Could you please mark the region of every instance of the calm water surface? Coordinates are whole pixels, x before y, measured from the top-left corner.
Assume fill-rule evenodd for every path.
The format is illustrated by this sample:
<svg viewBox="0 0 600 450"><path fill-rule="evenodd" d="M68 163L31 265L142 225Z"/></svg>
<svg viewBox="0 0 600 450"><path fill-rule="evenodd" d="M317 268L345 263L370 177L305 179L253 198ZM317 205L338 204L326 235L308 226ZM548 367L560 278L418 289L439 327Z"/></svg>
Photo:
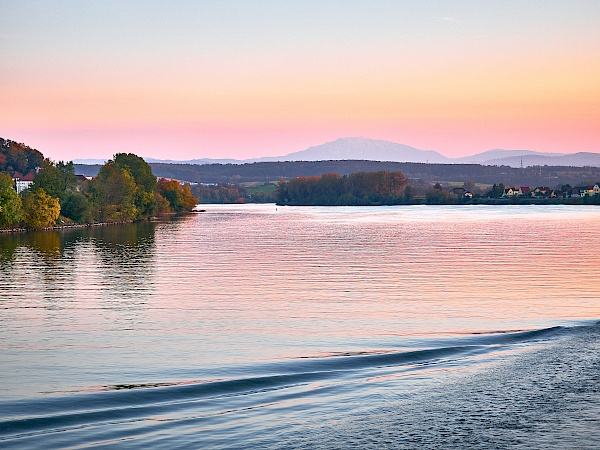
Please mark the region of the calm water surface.
<svg viewBox="0 0 600 450"><path fill-rule="evenodd" d="M599 208L582 206L370 207L276 207L272 205L205 205L206 212L168 221L99 228L0 236L0 447L76 448L89 446L213 448L272 447L407 447L431 445L464 447L467 437L482 437L468 445L548 448L555 444L531 431L523 435L492 432L475 420L460 441L457 425L448 424L449 432L421 425L445 417L461 417L475 396L465 397L466 388L499 393L509 385L507 375L520 370L533 386L559 364L582 369L572 375L581 382L597 361L596 321L600 315ZM550 363L552 358L574 358L572 348L586 348L586 361ZM600 430L597 416L578 435ZM489 402L488 408L506 407L508 399ZM435 389L453 397L442 401ZM588 388L600 388L597 375ZM566 395L556 390L555 403ZM548 387L556 378L541 383Z"/></svg>

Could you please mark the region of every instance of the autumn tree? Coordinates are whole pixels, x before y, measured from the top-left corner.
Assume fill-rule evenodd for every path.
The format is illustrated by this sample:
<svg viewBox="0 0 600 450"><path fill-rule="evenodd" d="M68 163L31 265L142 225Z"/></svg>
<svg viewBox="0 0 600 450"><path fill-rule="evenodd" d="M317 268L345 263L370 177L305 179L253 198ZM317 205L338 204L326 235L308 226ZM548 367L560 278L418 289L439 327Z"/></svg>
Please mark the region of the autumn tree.
<svg viewBox="0 0 600 450"><path fill-rule="evenodd" d="M169 205L169 211L163 211L166 212L176 212L190 211L198 203L198 199L192 195L190 185L186 184L182 187L178 181L161 178L158 180L156 190L157 196L157 200L161 202L161 198L167 201Z"/></svg>
<svg viewBox="0 0 600 450"><path fill-rule="evenodd" d="M37 167L41 167L44 159L42 153L23 144L6 139L0 138L0 171L12 173L12 172L17 171L23 174L26 174Z"/></svg>
<svg viewBox="0 0 600 450"><path fill-rule="evenodd" d="M28 191L24 194L22 202L22 211L25 224L27 228L34 229L49 227L54 226L60 214L60 206L58 198L48 195L42 187L34 191Z"/></svg>

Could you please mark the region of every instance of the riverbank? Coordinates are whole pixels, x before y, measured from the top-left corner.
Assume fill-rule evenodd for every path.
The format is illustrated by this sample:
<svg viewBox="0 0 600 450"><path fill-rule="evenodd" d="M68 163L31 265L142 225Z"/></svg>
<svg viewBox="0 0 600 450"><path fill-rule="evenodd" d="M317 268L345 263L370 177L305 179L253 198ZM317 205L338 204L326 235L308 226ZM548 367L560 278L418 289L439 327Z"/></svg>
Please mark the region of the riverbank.
<svg viewBox="0 0 600 450"><path fill-rule="evenodd" d="M78 224L68 224L56 225L51 227L47 227L35 229L21 228L4 229L0 229L0 233L22 233L44 231L62 230L67 229L85 228L107 226L125 224L129 223L133 223L133 221L126 221L124 222L112 222L100 223Z"/></svg>
<svg viewBox="0 0 600 450"><path fill-rule="evenodd" d="M22 228L0 229L0 234L13 233L23 233L45 231L52 231L73 229L82 228L100 227L118 225L129 224L139 222L149 222L159 220L162 218L167 218L179 216L189 213L185 212L183 213L170 213L160 214L159 216L150 218L146 220L133 221L133 220L117 222L100 222L80 224L74 224L76 223L55 225L51 227L47 227L34 229Z"/></svg>
<svg viewBox="0 0 600 450"><path fill-rule="evenodd" d="M447 205L451 206L468 205L495 205L499 206L516 205L562 205L583 206L600 205L600 196L594 197L566 199L560 198L475 198L466 200L461 198L455 199L448 198L438 202L434 202L428 201L424 198L417 198L409 201L391 202L387 203L381 202L354 202L350 203L340 202L339 204L313 203L288 202L284 203L276 203L277 206L400 206L429 205L442 206Z"/></svg>

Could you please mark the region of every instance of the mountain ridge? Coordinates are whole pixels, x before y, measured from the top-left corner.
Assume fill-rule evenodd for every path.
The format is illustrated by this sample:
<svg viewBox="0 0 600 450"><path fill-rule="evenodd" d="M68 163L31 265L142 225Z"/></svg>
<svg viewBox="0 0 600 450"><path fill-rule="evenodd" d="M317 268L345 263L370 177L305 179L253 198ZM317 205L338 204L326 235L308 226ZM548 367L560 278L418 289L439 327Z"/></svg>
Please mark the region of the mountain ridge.
<svg viewBox="0 0 600 450"><path fill-rule="evenodd" d="M243 164L261 162L308 161L345 160L358 160L444 164L465 164L504 165L512 167L522 167L548 165L582 167L586 166L600 167L600 154L591 152L565 153L558 153L538 152L530 150L515 150L493 149L465 157L449 158L434 150L422 150L406 145L383 140L372 139L361 137L345 137L310 147L306 149L281 156L272 156L240 160L228 158L217 159L209 158L203 158L179 161L175 160L165 160L153 158L143 158L148 162L174 164ZM97 160L89 159L81 160L75 159L74 164L103 164L104 160Z"/></svg>

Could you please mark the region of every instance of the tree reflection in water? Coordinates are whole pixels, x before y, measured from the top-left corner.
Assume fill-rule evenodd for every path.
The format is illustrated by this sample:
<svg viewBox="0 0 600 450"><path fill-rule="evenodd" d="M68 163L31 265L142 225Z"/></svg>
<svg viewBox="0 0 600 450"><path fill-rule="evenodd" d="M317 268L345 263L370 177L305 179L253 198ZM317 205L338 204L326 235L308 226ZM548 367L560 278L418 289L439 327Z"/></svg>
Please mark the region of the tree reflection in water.
<svg viewBox="0 0 600 450"><path fill-rule="evenodd" d="M0 235L0 285L12 287L3 291L2 296L4 301L26 302L32 306L54 309L58 297L61 304L72 301L86 307L96 307L121 311L138 310L146 303L152 291L151 275L154 269L155 230L156 224L149 222L101 227L79 228L23 233L11 233Z"/></svg>

